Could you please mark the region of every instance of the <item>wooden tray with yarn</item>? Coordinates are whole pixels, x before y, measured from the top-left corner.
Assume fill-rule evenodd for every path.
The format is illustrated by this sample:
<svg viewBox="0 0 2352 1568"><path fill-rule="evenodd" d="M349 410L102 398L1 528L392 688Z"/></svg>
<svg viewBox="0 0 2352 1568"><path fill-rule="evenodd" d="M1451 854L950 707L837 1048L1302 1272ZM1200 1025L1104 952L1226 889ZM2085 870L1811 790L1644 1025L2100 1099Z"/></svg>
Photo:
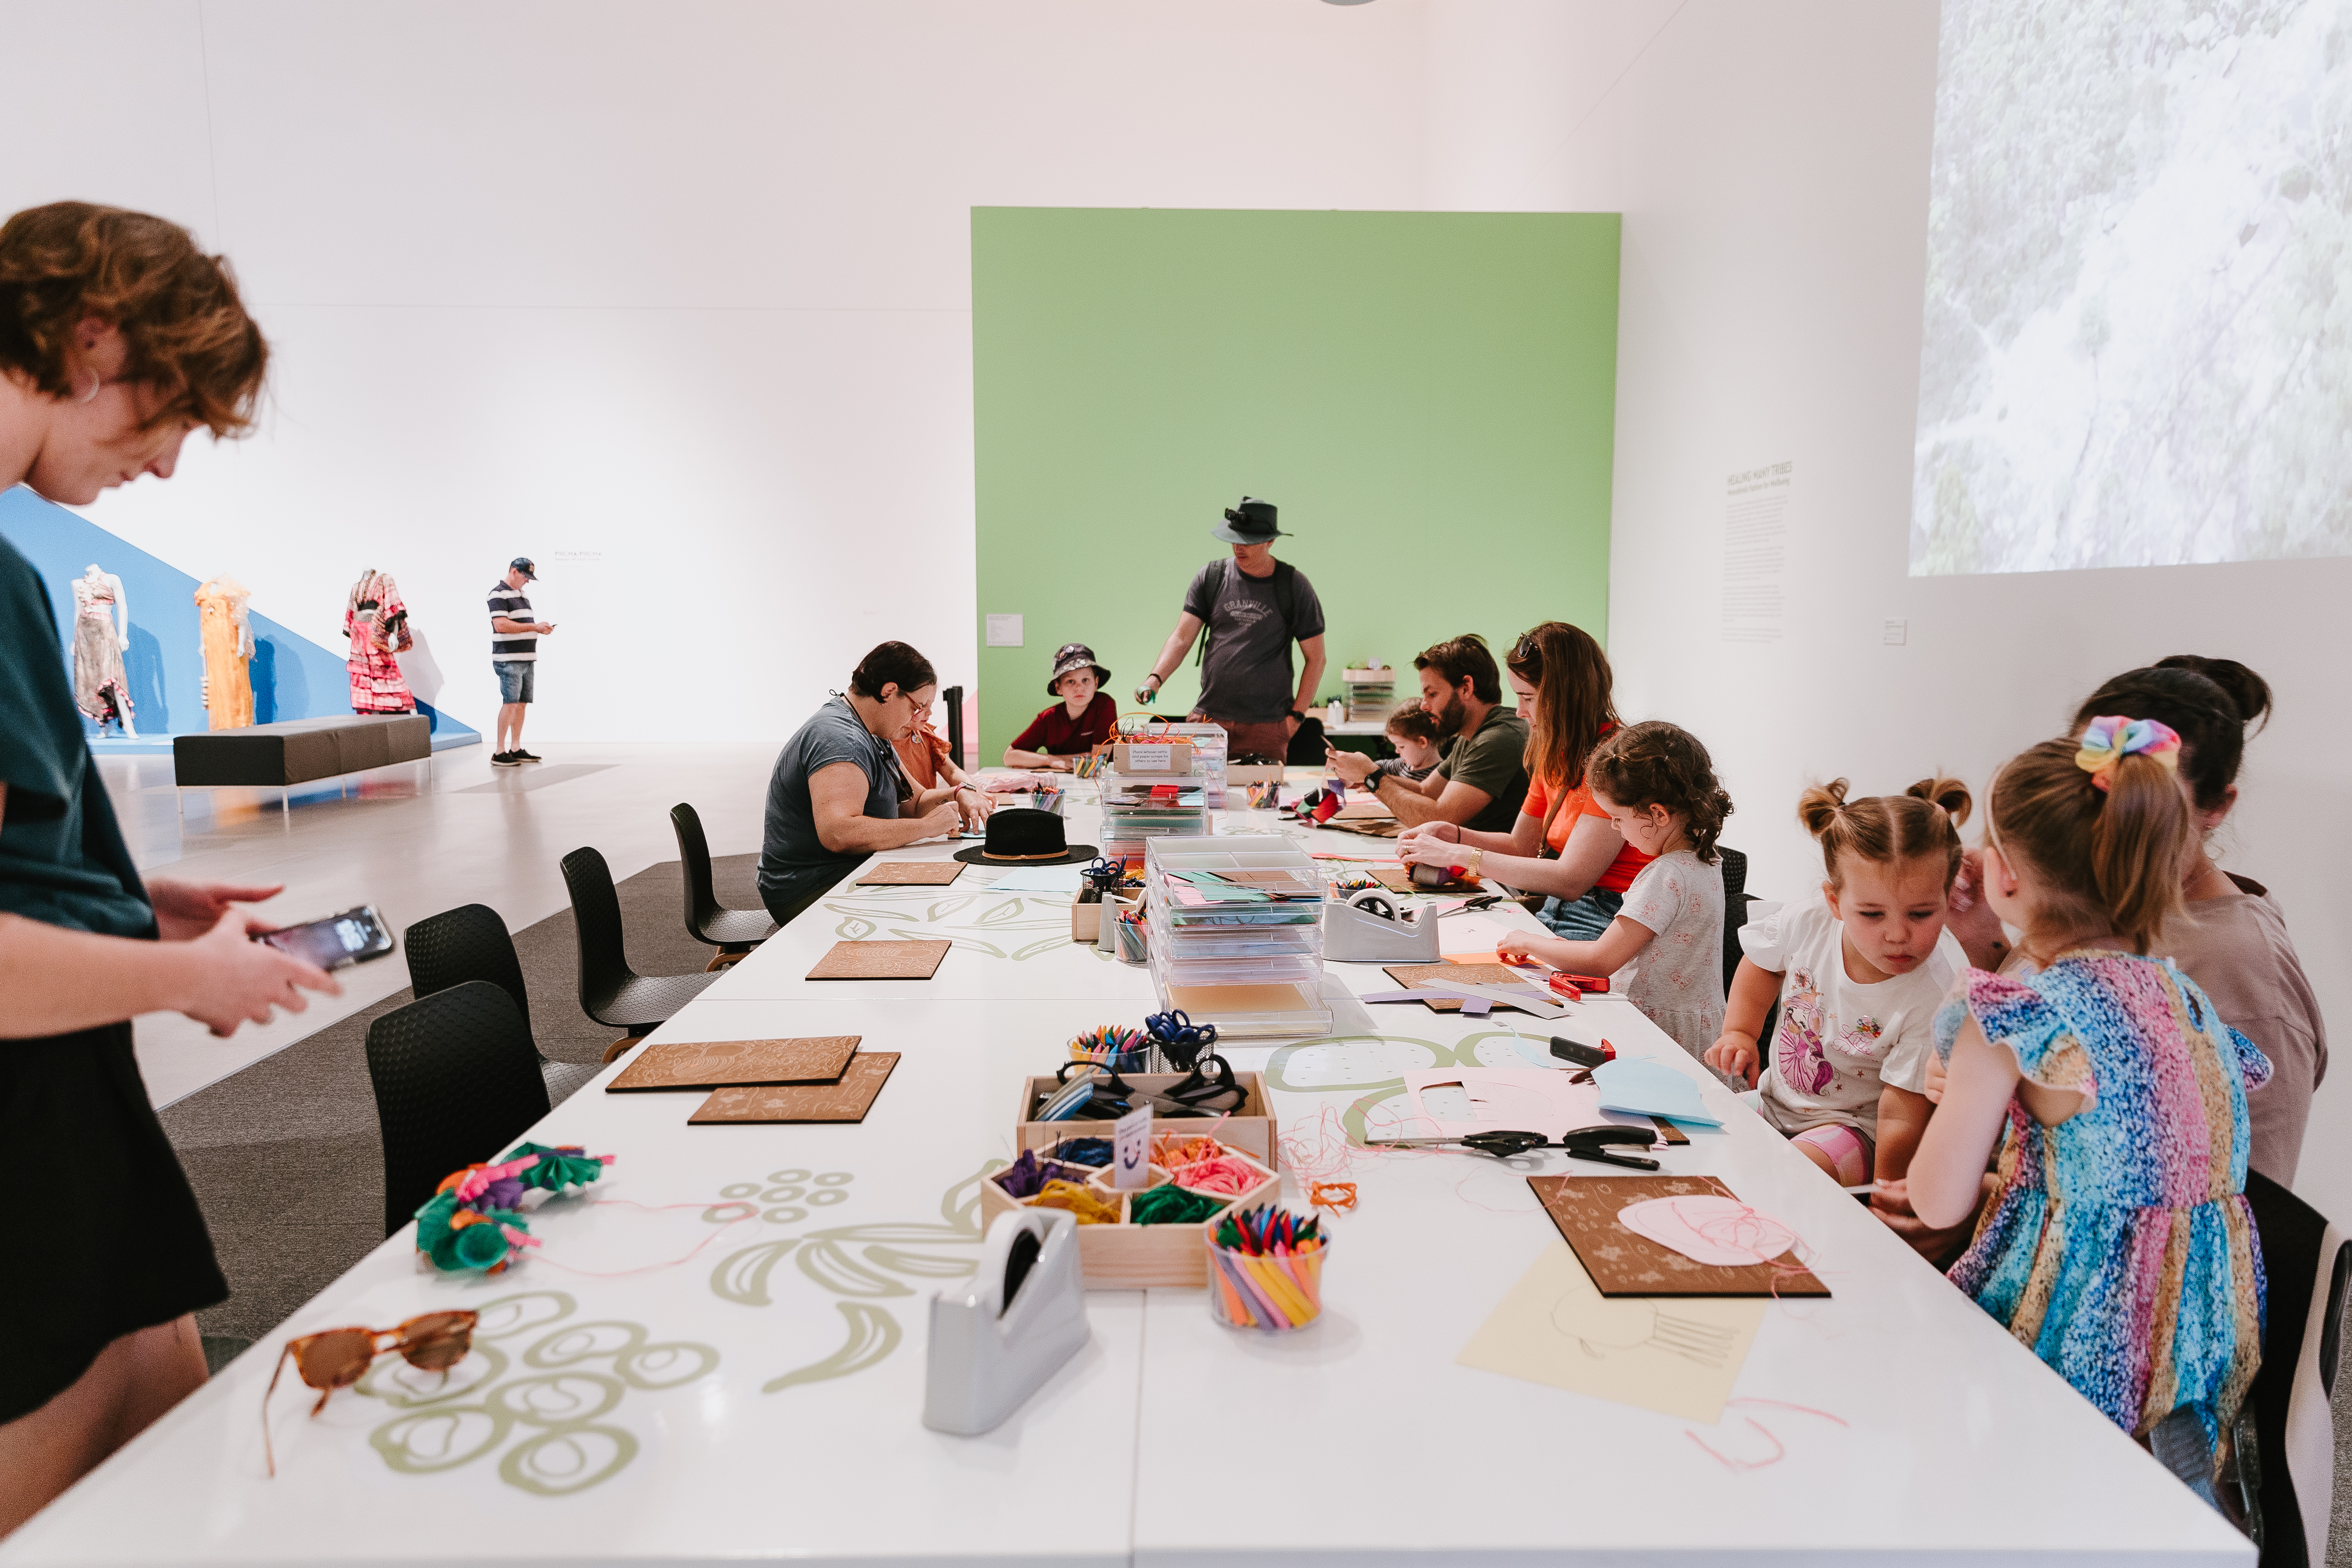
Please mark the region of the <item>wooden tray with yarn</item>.
<svg viewBox="0 0 2352 1568"><path fill-rule="evenodd" d="M1228 1214L1279 1201L1281 1179L1262 1162L1226 1143L1226 1148L1263 1172L1263 1179L1243 1194L1223 1200L1226 1205L1202 1222L1139 1226L1127 1217L1133 1193L1122 1193L1111 1185L1108 1168L1097 1172L1087 1184L1120 1209L1120 1223L1083 1224L1076 1227L1082 1273L1088 1288L1202 1287L1208 1283L1208 1241L1213 1226ZM1004 1192L992 1174L981 1183L981 1211L983 1228L999 1215L1030 1206ZM1063 1136L1108 1136L1109 1122L1080 1122L1044 1124L1081 1130ZM1171 1177L1159 1164L1149 1166L1146 1190L1168 1184ZM1166 1122L1171 1132L1185 1127L1183 1121Z"/></svg>
<svg viewBox="0 0 2352 1568"><path fill-rule="evenodd" d="M806 974L808 980L929 980L954 944L946 939L837 941Z"/></svg>
<svg viewBox="0 0 2352 1568"><path fill-rule="evenodd" d="M1499 963L1438 963L1383 965L1383 972L1404 989L1420 989L1422 981L1438 981L1480 985L1516 986L1529 984L1529 973ZM1463 998L1432 993L1425 1003L1433 1012L1455 1013L1461 1009ZM1496 1007L1511 1006L1508 1001L1496 999Z"/></svg>

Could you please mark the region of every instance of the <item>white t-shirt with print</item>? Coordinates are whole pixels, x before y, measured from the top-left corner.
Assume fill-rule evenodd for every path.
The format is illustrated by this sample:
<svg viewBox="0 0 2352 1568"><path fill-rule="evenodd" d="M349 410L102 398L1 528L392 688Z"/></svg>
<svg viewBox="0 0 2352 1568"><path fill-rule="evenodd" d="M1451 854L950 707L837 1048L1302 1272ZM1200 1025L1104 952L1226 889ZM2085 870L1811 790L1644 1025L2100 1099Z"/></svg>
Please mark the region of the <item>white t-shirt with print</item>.
<svg viewBox="0 0 2352 1568"><path fill-rule="evenodd" d="M1760 1100L1766 1118L1788 1136L1829 1123L1853 1126L1874 1140L1881 1084L1924 1092L1935 1013L1969 961L1948 928L1942 931L1927 961L1911 973L1870 984L1849 978L1843 955L1843 929L1819 891L1748 923L1738 933L1743 952L1758 966L1783 974L1777 1028L1763 1054Z"/></svg>
<svg viewBox="0 0 2352 1568"><path fill-rule="evenodd" d="M1619 914L1655 932L1653 941L1612 979L1612 990L1621 991L1648 1017L1692 1055L1700 1057L1720 1034L1724 1016L1723 947L1724 893L1720 865L1705 865L1687 848L1662 856L1643 866L1626 890Z"/></svg>

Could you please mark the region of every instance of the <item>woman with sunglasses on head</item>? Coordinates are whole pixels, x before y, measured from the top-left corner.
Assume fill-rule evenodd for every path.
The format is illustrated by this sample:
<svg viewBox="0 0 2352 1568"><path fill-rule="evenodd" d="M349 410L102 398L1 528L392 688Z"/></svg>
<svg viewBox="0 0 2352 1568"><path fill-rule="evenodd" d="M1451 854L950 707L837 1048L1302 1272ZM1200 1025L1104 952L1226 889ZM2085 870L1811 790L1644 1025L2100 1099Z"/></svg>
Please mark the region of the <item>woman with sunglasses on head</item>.
<svg viewBox="0 0 2352 1568"><path fill-rule="evenodd" d="M340 992L327 973L248 938L268 923L237 908L280 889L143 880L133 867L85 742L47 590L24 555L0 539L0 1185L21 1194L70 1193L75 1217L46 1224L0 1294L0 1536L5 1536L205 1379L193 1312L228 1295L192 1191L154 1114L132 1054L130 1019L144 1012L180 1011L227 1037L243 1022L304 1008L302 991ZM68 202L19 213L0 226L0 490L21 482L52 501L83 506L145 473L169 479L186 435L200 426L226 437L250 427L268 353L223 260L201 254L186 232L161 218Z"/></svg>
<svg viewBox="0 0 2352 1568"><path fill-rule="evenodd" d="M1627 843L1595 800L1585 775L1585 763L1600 742L1618 729L1610 662L1595 639L1574 625L1557 621L1542 623L1521 637L1506 659L1507 676L1530 726L1525 758L1529 784L1520 811L1507 832L1481 832L1435 821L1409 828L1399 837L1399 855L1407 863L1461 868L1528 893L1549 895L1538 915L1558 935L1578 942L1599 941L1614 922L1634 878L1653 857Z"/></svg>

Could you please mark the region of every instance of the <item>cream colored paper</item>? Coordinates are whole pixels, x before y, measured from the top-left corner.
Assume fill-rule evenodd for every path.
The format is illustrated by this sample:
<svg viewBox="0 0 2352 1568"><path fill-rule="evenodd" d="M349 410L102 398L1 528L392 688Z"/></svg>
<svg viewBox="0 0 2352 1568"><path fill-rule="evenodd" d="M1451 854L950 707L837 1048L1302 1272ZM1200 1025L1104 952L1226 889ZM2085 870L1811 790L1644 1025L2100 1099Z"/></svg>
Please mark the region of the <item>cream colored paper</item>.
<svg viewBox="0 0 2352 1568"><path fill-rule="evenodd" d="M1458 1363L1711 1425L1718 1421L1769 1303L1759 1298L1602 1298L1566 1243L1555 1241L1518 1280L1455 1358Z"/></svg>

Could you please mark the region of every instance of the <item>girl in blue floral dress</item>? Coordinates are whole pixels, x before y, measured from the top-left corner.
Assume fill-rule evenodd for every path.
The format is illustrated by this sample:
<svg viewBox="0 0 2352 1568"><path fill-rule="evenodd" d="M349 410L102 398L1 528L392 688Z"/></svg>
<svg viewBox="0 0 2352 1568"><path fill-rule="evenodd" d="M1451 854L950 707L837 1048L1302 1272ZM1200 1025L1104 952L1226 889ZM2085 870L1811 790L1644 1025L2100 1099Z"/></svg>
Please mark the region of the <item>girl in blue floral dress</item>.
<svg viewBox="0 0 2352 1568"><path fill-rule="evenodd" d="M2259 1364L2264 1285L2259 1245L2243 1193L2250 1138L2245 1090L2268 1079L2268 1060L2217 1015L2202 990L2168 963L2144 957L2163 921L2178 913L2181 864L2193 837L2187 801L2174 776L2179 738L2159 722L2096 718L2080 738L2039 744L2006 765L1990 791L1985 893L2039 970L2021 981L1971 969L1937 1019L1937 1047L1948 1063L1944 1094L1909 1170L1909 1199L1928 1225L1956 1225L1975 1203L1988 1155L2000 1140L1997 1190L1950 1278L2118 1425L2175 1462L2181 1441L2204 1443L2195 1485L2210 1501L2213 1468Z"/></svg>

